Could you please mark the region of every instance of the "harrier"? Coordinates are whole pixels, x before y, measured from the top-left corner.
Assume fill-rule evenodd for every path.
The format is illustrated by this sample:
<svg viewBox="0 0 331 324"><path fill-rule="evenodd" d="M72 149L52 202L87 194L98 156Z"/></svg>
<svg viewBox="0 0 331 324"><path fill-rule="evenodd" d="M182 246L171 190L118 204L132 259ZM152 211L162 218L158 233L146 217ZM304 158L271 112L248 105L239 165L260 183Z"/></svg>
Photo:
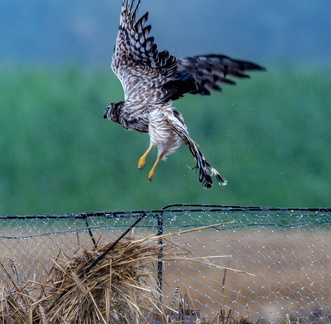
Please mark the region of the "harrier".
<svg viewBox="0 0 331 324"><path fill-rule="evenodd" d="M197 144L190 136L181 113L174 109L173 102L188 93L193 94L209 95L211 90L221 91L219 83L234 84L236 83L227 77L249 78L243 71L263 70L263 67L248 61L233 59L227 56L211 54L180 58L171 55L167 50L159 51L153 37L150 36L151 25L146 25L148 18L148 11L138 19L137 16L140 0L123 0L119 28L112 59L112 69L119 79L124 89L124 101L109 104L105 112L104 117L123 126L125 129L148 133L150 137L150 144L147 150L140 158L138 162L138 168L143 168L146 163L146 157L155 145L158 149L157 158L148 175L148 180L152 181L157 166L160 160L173 153L184 142L188 147L196 163L194 168L199 170L199 180L205 188L210 189L213 184L213 176L222 185L226 185L227 181L208 161L199 149Z"/></svg>

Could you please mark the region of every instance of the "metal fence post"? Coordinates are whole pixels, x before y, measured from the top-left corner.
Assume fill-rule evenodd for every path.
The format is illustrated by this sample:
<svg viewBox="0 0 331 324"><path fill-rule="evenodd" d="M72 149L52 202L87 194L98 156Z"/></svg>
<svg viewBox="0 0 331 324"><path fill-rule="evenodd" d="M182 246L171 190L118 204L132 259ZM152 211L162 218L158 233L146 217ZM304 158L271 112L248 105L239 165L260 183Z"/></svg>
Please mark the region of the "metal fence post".
<svg viewBox="0 0 331 324"><path fill-rule="evenodd" d="M163 243L163 239L161 237L158 241L159 246L160 245L158 258L157 267L157 277L158 285L159 299L161 303L162 301L162 290L163 264L162 260L163 246L162 248ZM157 220L157 236L159 236L163 235L164 231L164 216L162 211L161 213L156 216Z"/></svg>

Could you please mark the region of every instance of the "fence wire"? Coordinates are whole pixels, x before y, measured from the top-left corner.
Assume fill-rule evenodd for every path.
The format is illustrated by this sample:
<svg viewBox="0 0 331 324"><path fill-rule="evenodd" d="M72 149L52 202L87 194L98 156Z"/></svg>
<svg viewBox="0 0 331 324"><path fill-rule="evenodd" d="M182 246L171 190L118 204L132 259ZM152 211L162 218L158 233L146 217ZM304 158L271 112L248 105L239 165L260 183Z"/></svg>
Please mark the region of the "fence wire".
<svg viewBox="0 0 331 324"><path fill-rule="evenodd" d="M331 323L331 208L272 208L208 205L177 204L167 206L161 209L146 211L120 211L56 215L28 216L0 216L0 277L1 287L23 285L30 280L38 281L45 276L52 265L52 261L61 250L67 255L73 255L81 245L92 248L99 244L114 240L139 217L145 216L134 229L134 237L143 237L147 235L172 233L219 223L230 223L221 227L187 233L175 237L180 246L207 258L215 264L252 273L255 276L229 271L223 271L203 264L160 261L155 274L161 281L162 292L165 299L170 297L177 287L190 295L196 309L206 317L211 317L221 309L233 309L237 313L260 323L282 323L286 313L294 323Z"/></svg>

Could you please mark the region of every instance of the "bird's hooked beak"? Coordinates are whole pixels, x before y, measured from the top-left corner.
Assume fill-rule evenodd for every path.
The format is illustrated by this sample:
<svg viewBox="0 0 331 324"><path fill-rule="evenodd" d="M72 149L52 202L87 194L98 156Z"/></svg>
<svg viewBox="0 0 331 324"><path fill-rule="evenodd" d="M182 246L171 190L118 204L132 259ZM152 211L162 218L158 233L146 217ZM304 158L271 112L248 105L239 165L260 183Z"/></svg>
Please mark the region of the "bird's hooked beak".
<svg viewBox="0 0 331 324"><path fill-rule="evenodd" d="M110 111L112 107L111 106L113 105L109 105L106 109L103 116L104 119L107 119L109 115Z"/></svg>
<svg viewBox="0 0 331 324"><path fill-rule="evenodd" d="M120 123L119 119L121 114L122 108L124 105L124 101L119 101L121 102L112 103L107 107L104 114L104 118L112 121L118 123Z"/></svg>

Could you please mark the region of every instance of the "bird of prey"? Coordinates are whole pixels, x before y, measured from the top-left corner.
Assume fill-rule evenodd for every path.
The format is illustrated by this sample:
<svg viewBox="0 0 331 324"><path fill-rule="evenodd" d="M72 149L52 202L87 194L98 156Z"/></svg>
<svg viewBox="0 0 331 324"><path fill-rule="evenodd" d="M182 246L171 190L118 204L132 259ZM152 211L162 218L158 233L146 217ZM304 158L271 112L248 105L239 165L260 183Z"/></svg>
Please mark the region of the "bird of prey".
<svg viewBox="0 0 331 324"><path fill-rule="evenodd" d="M173 153L184 142L188 147L196 163L194 168L199 170L199 180L205 188L210 189L213 184L213 177L222 185L226 185L227 181L208 161L198 147L197 143L191 138L181 113L174 109L173 102L188 93L192 94L209 95L211 90L221 91L219 83L234 84L236 83L227 77L249 78L245 71L263 70L263 67L248 61L233 59L224 55L209 54L182 58L178 58L170 54L167 50L159 51L153 37L150 36L151 25L146 24L148 17L148 11L138 19L137 15L141 0L122 0L122 5L119 29L112 58L112 69L121 82L124 92L124 101L110 104L105 111L104 118L122 125L125 129L148 133L150 138L150 144L147 150L140 158L138 162L138 168L143 168L146 163L146 157L155 145L158 150L157 158L148 175L148 180L152 181L157 166L160 160Z"/></svg>

